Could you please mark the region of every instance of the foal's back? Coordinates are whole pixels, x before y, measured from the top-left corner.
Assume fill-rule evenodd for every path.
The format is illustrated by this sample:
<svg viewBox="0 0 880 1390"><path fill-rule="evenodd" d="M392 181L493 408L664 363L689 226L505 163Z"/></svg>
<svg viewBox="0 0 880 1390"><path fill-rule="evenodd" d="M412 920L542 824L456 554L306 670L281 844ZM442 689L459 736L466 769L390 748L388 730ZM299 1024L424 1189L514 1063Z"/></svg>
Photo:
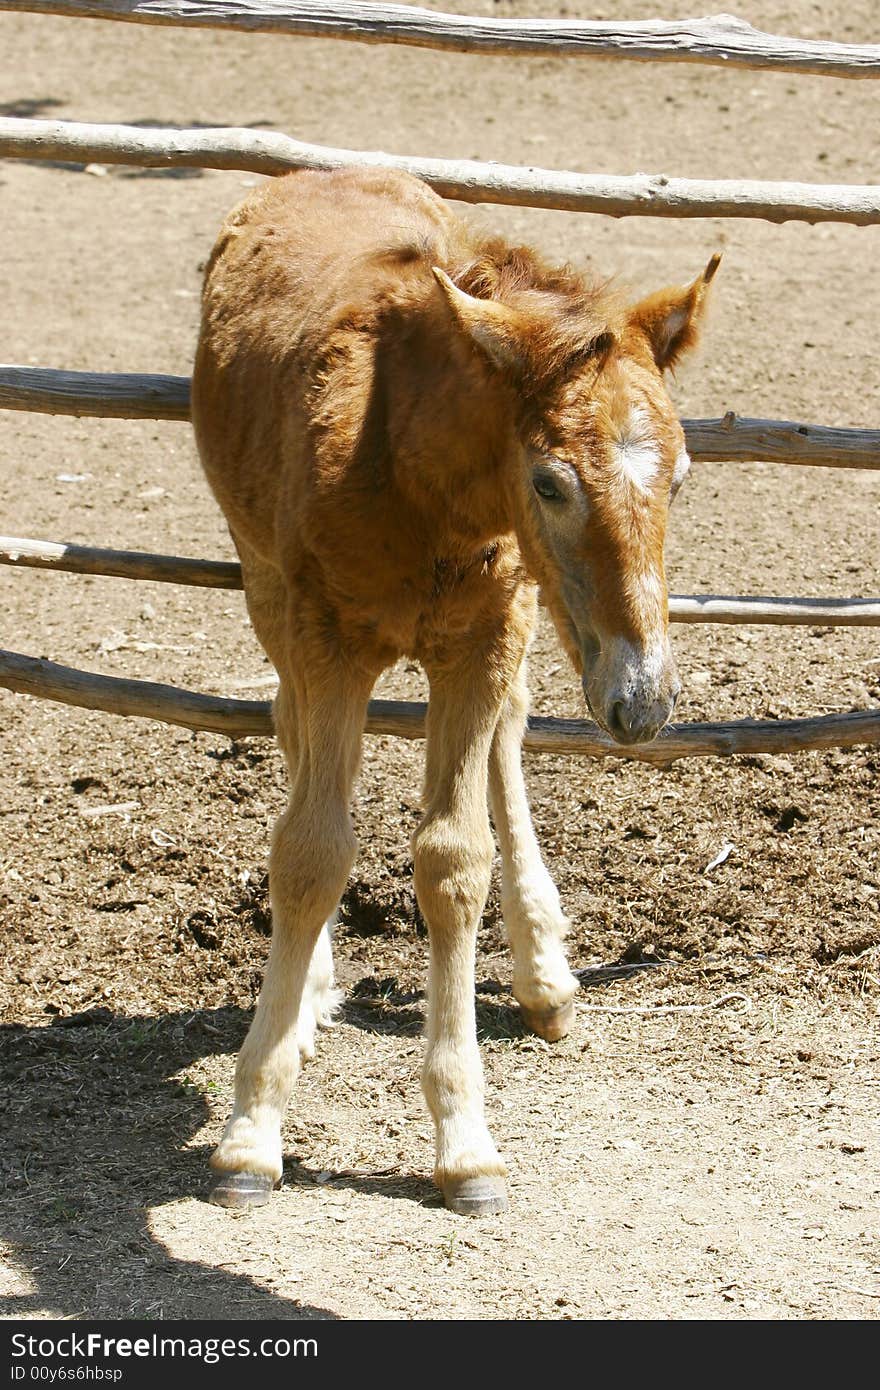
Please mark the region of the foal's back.
<svg viewBox="0 0 880 1390"><path fill-rule="evenodd" d="M443 262L466 255L467 231L436 194L420 181L393 172L344 170L331 173L300 172L267 182L234 209L224 223L208 263L203 293L202 326L194 373L192 410L206 471L234 531L271 552L271 523L277 507L280 463L294 469L306 426L315 425L316 390L326 385L336 357L347 355L351 411L366 404L372 373L367 332L391 299L407 295L408 263ZM365 348L360 372L361 402L357 401L359 339ZM421 287L433 288L429 273Z"/></svg>

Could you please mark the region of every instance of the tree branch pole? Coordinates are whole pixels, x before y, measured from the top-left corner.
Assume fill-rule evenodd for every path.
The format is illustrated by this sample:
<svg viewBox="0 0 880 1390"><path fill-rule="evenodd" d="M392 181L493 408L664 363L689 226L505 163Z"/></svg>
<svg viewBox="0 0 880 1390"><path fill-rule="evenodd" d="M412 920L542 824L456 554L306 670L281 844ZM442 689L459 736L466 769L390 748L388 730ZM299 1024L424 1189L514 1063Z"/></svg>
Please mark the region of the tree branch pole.
<svg viewBox="0 0 880 1390"><path fill-rule="evenodd" d="M0 537L0 564L11 566L230 590L239 590L243 587L241 567L236 563L109 549L15 537ZM880 600L853 598L809 598L696 595L670 595L669 616L672 622L692 623L851 626L880 626Z"/></svg>
<svg viewBox="0 0 880 1390"><path fill-rule="evenodd" d="M363 3L347 0L332 5L293 0L211 0L211 4L187 0L24 0L0 0L0 9L52 15L338 39L370 44L400 44L444 51L492 55L549 56L683 62L853 78L880 76L880 48L876 45L845 44L768 34L729 14L669 21L654 20L619 22L557 18L537 19L458 15L393 4Z"/></svg>
<svg viewBox="0 0 880 1390"><path fill-rule="evenodd" d="M697 180L642 173L626 176L586 174L511 165L388 154L380 151L359 151L308 144L278 132L237 128L187 129L151 128L0 117L0 156L88 163L132 164L142 167L190 167L235 170L275 176L296 169L380 168L401 170L421 178L443 196L464 201L596 213L614 217L637 216L685 218L755 218L769 221L840 222L862 226L880 224L880 186L768 182L752 180Z"/></svg>
<svg viewBox="0 0 880 1390"><path fill-rule="evenodd" d="M190 382L186 377L152 374L96 373L0 364L0 408L85 417L189 421ZM694 462L766 462L880 470L880 430L838 428L780 420L748 418L729 412L721 419L686 419L682 421L690 454Z"/></svg>
<svg viewBox="0 0 880 1390"><path fill-rule="evenodd" d="M651 744L620 746L591 722L532 716L522 744L527 751L568 755L611 756L665 767L680 757L773 753L845 747L880 742L880 710L871 710L784 721L743 721L670 726ZM212 697L162 684L97 675L17 653L0 650L0 688L112 714L141 717L230 737L273 735L270 703ZM365 732L414 739L424 738L425 704L376 700L369 703Z"/></svg>

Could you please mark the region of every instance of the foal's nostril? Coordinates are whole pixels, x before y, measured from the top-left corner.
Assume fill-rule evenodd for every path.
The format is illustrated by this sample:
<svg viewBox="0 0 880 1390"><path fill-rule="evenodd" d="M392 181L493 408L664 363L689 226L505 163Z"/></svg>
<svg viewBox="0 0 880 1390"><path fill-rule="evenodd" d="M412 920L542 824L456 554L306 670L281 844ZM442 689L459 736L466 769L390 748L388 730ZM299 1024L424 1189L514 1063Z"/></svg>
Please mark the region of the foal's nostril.
<svg viewBox="0 0 880 1390"><path fill-rule="evenodd" d="M631 728L627 718L625 701L617 700L609 708L607 716L607 724L608 730L614 738L623 741L629 738L631 734Z"/></svg>

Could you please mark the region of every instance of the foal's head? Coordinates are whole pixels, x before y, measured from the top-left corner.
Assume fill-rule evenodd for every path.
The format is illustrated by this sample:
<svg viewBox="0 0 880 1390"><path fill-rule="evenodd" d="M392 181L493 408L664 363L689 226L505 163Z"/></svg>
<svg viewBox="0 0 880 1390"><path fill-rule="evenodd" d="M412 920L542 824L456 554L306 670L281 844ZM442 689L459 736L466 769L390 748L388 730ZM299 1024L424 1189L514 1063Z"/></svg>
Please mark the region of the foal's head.
<svg viewBox="0 0 880 1390"><path fill-rule="evenodd" d="M683 432L664 385L663 374L694 344L707 287L717 268L719 257L689 286L662 290L628 309L567 273L547 271L525 252L512 252L502 264L471 266L453 281L435 270L456 319L480 350L489 370L514 393L516 426L506 462L511 511L524 560L541 587L559 634L581 678L587 702L597 721L621 744L652 740L670 718L681 686L668 640L667 597L663 550L668 508L689 467Z"/></svg>

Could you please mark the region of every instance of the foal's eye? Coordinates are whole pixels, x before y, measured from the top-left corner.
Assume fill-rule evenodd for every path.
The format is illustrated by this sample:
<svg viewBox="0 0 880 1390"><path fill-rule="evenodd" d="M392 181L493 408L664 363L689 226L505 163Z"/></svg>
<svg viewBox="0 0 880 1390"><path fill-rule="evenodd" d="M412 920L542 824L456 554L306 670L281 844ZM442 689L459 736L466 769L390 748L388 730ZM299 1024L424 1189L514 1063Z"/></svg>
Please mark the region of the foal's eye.
<svg viewBox="0 0 880 1390"><path fill-rule="evenodd" d="M536 493L542 500L551 501L563 501L563 494L552 478L543 474L539 474L533 477L533 486Z"/></svg>

